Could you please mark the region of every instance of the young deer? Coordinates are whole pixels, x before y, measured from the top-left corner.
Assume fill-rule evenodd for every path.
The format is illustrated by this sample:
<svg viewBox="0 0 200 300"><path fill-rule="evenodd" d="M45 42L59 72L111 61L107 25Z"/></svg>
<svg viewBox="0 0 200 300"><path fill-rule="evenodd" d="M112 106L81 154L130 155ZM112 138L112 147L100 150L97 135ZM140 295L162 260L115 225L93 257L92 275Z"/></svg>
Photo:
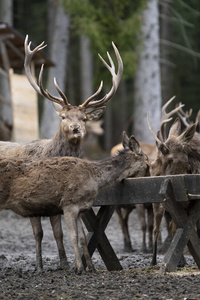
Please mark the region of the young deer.
<svg viewBox="0 0 200 300"><path fill-rule="evenodd" d="M25 61L24 63L26 75L30 83L36 91L47 99L53 102L54 107L61 121L58 131L52 139L43 139L31 142L24 145L8 142L0 142L0 149L1 157L28 157L34 159L38 159L61 156L69 156L80 157L81 155L82 144L86 133L86 125L87 121L96 120L102 115L106 107L102 106L109 101L115 93L117 89L121 79L123 71L123 65L122 60L116 46L112 43L118 62L118 70L116 75L115 70L115 66L108 52L107 54L111 65L110 67L100 55L99 56L103 63L110 72L112 76L112 82L113 82L111 90L100 100L93 100L98 96L102 89L103 83L101 82L99 89L82 104L77 106L72 106L68 101L66 97L57 84L56 79L53 80L60 97L51 95L47 90L44 90L42 82L43 70L43 65L41 66L41 70L39 76L39 84L36 83L31 73L31 61L34 54L45 47L43 42L33 50L31 50L31 41L28 45L28 36L26 36L25 43ZM57 245L60 259L60 266L64 267L68 265L63 243L63 234L61 226L61 216L58 214L50 217L50 220ZM36 243L36 265L37 271L41 271L43 267L42 262L42 251L41 246L43 235L43 233L40 216L31 216L30 220L32 225Z"/></svg>
<svg viewBox="0 0 200 300"><path fill-rule="evenodd" d="M136 209L137 214L140 222L142 233L142 250L143 252L147 252L146 240L146 231L148 228L149 240L149 249L152 249L152 242L153 220L153 214L152 205L150 204L142 205L144 204L138 204L134 205L129 205L117 206L116 208L116 212L118 216L123 236L124 246L124 251L128 252L132 252L133 250L130 236L128 224L129 216L133 209ZM113 156L123 149L123 147L122 143L120 143L112 148L111 151L111 155ZM143 143L139 142L140 146L142 150L147 156L149 160L150 162L151 160L145 151L146 149L144 146L148 145L147 143ZM147 223L146 221L146 217L145 212L147 209ZM151 146L156 149L155 145L150 145ZM146 176L149 176L151 174L146 173Z"/></svg>
<svg viewBox="0 0 200 300"><path fill-rule="evenodd" d="M0 160L0 175L1 179L0 188L0 210L5 209L10 209L16 213L24 217L29 217L54 216L63 212L69 232L75 255L76 267L77 274L83 272L83 266L80 252L78 246L78 240L82 248L88 269L92 271L94 269L87 247L87 243L81 221L81 213L91 208L98 193L102 190L111 187L125 178L132 176L145 176L149 169L148 160L142 151L134 136L128 137L124 131L123 140L124 150L114 157L98 161L90 161L72 157L63 157L45 158L33 161L31 158L4 158Z"/></svg>
<svg viewBox="0 0 200 300"><path fill-rule="evenodd" d="M158 152L155 161L151 165L151 175L154 176L165 175L188 174L199 174L200 170L200 139L198 135L195 135L196 129L196 124L191 125L181 134L181 123L178 117L171 126L168 137L165 141L160 137L156 136L149 125L150 130L156 140ZM154 214L154 236L153 253L152 264L154 265L157 263L156 259L157 253L157 243L158 237L160 230L160 226L161 222L165 209L165 204L156 203L158 204L153 204Z"/></svg>

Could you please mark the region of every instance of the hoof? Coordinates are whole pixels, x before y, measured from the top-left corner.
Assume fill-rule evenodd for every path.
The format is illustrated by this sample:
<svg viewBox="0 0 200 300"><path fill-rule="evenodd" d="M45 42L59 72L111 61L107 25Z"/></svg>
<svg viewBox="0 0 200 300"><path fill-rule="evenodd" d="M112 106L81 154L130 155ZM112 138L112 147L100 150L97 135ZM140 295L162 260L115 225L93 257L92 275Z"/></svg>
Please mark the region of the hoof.
<svg viewBox="0 0 200 300"><path fill-rule="evenodd" d="M96 272L96 268L95 270L94 266L90 266L86 268L86 271L91 273Z"/></svg>

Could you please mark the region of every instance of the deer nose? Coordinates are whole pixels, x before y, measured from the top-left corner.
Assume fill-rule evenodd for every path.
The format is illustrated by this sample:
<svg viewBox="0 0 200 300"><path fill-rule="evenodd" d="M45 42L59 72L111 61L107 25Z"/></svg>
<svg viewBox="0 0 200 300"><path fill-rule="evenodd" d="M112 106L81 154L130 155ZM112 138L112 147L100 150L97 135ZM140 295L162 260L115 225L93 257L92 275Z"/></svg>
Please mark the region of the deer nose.
<svg viewBox="0 0 200 300"><path fill-rule="evenodd" d="M71 123L70 128L73 132L78 132L80 128L80 125L78 124L72 124Z"/></svg>

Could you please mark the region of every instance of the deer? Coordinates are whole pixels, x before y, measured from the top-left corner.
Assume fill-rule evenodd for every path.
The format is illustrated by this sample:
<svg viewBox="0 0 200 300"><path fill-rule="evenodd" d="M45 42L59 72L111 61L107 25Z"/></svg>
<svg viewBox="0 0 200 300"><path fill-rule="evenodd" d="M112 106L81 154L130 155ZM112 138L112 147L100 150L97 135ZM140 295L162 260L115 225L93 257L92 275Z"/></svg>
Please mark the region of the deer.
<svg viewBox="0 0 200 300"><path fill-rule="evenodd" d="M179 116L171 126L169 132L168 136L166 140L158 132L157 136L153 131L149 122L149 129L156 141L158 153L156 159L151 163L150 168L150 172L152 176L167 175L190 174L199 174L200 170L200 141L199 136L195 134L196 132L196 123L190 125L181 133L181 122ZM157 262L157 242L160 230L160 226L162 218L164 213L167 208L165 203L153 203L154 217L154 230L153 255L151 264L156 266ZM183 256L180 263L180 266L185 264L185 260ZM174 228L173 223L172 224L172 228Z"/></svg>
<svg viewBox="0 0 200 300"><path fill-rule="evenodd" d="M82 152L82 146L86 133L86 124L89 122L98 120L104 112L106 108L105 104L113 97L117 90L123 73L123 63L119 52L113 41L112 44L118 63L118 69L116 73L115 66L108 51L107 54L110 64L109 66L99 53L99 57L112 76L112 86L109 92L99 100L95 99L101 92L103 86L103 82L102 80L97 91L81 104L77 106L71 105L63 91L59 87L55 77L54 80L54 84L59 96L52 95L48 90L43 88L43 74L44 64L41 65L38 81L38 84L35 80L31 72L31 64L32 58L36 52L40 51L47 45L44 45L44 41L32 50L31 47L31 42L28 42L28 35L27 35L24 42L25 52L25 59L24 63L25 73L31 85L35 90L36 92L52 102L55 109L60 119L60 125L56 134L52 139L41 139L21 145L17 143L9 142L0 142L0 150L1 156L6 158L11 157L27 157L33 159L40 159L61 156L67 156L80 157ZM50 222L52 227L58 250L61 268L68 268L68 263L63 243L63 234L61 224L61 215L58 214L50 217ZM36 243L36 268L37 272L41 272L43 269L42 256L42 247L43 231L40 216L31 216L30 219Z"/></svg>
<svg viewBox="0 0 200 300"><path fill-rule="evenodd" d="M145 252L152 251L153 247L153 218L154 220L152 204L148 203L149 204L141 204L122 206L117 206L116 211L118 215L120 225L122 230L124 243L124 251L128 252L132 252L133 250L131 242L129 230L128 225L129 216L133 209L136 209L137 214L139 219L142 233L142 251ZM168 100L162 107L161 112L162 117L161 118L161 131L163 136L165 136L166 127L166 123L171 120L170 118L181 109L184 105L180 103L177 108L169 112L166 111L169 106L175 98L174 96ZM156 144L151 144L144 142L139 142L140 146L143 151L148 157L150 163L153 162L156 157ZM115 155L118 151L122 149L123 147L122 143L115 145L111 150L111 155ZM146 232L148 229L148 248L146 242ZM168 228L169 216L166 214L165 216ZM145 211L147 211L147 218L145 212Z"/></svg>
<svg viewBox="0 0 200 300"><path fill-rule="evenodd" d="M75 271L80 275L84 270L80 250L77 242L81 245L85 258L88 271L95 271L92 262L87 246L87 242L81 220L81 214L92 207L98 193L103 190L114 186L129 176L136 177L145 176L149 171L149 163L147 158L142 151L137 141L133 135L129 139L127 134L123 131L123 143L124 149L115 156L105 159L97 161L92 161L75 157L58 157L44 158L33 161L31 157L21 158L6 158L4 157L0 159L0 176L1 180L0 189L0 210L7 209L11 210L23 217L28 217L55 216L63 213L69 233L75 256Z"/></svg>
<svg viewBox="0 0 200 300"><path fill-rule="evenodd" d="M146 240L146 231L148 228L149 244L149 249L152 249L152 242L153 220L153 216L152 205L150 204L142 205L144 204L137 204L133 205L126 205L120 206L120 205L116 207L116 212L118 216L120 226L121 226L123 237L124 247L124 251L127 252L131 252L135 251L133 250L129 231L128 224L129 216L133 209L136 209L137 214L140 222L142 233L142 250L143 252L147 252ZM113 156L123 149L123 144L121 143L114 146L111 150L111 156ZM148 144L146 143L139 142L140 146L142 150L148 158L150 163L151 159L147 154L145 146ZM147 210L147 221L146 223L146 219L145 210ZM149 144L153 149L154 147L156 151L156 147L153 145ZM149 176L151 174L145 174Z"/></svg>

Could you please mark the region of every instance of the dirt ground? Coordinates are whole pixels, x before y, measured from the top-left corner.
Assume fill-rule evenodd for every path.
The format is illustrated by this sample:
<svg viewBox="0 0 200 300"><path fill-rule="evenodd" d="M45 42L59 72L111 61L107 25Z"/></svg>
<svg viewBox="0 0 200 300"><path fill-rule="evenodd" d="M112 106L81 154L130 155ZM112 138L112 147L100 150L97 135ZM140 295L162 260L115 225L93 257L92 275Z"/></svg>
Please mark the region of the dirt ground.
<svg viewBox="0 0 200 300"><path fill-rule="evenodd" d="M95 273L86 273L79 275L63 270L59 270L58 263L57 248L52 233L50 224L48 218L43 218L42 222L44 231L43 248L43 254L44 272L40 274L35 273L35 243L29 219L22 218L9 211L4 211L0 213L0 300L21 299L43 300L54 299L90 299L113 300L125 299L129 300L140 299L174 299L189 300L200 299L200 272L193 260L189 255L186 256L187 266L183 269L171 273L161 274L158 267L150 268L151 254L145 254L140 251L142 238L137 216L135 211L132 212L129 223L132 242L135 252L126 254L123 250L122 234L118 222L117 214L114 214L107 228L106 233L116 253L124 270L112 272L107 271L101 258L97 251L92 257L96 271ZM74 256L66 227L63 219L64 237L67 255L70 263L73 262ZM162 239L166 237L165 223L162 223ZM163 256L159 254L158 265L162 264Z"/></svg>

